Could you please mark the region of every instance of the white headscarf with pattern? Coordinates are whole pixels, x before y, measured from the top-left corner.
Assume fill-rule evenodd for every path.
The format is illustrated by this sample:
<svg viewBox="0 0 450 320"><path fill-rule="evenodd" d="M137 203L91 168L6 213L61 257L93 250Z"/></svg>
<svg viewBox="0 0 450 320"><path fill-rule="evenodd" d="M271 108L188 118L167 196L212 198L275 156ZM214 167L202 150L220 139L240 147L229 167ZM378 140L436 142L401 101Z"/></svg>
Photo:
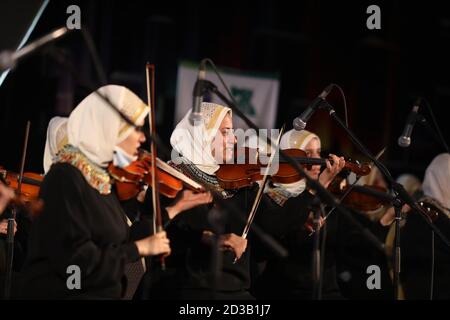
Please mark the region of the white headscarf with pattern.
<svg viewBox="0 0 450 320"><path fill-rule="evenodd" d="M284 134L281 139L280 144L280 149L289 149L293 148L298 149L305 151L306 147L312 139L316 138L320 144L320 138L315 134L309 131L305 130L298 131L293 129Z"/></svg>
<svg viewBox="0 0 450 320"><path fill-rule="evenodd" d="M79 149L89 160L102 167L106 167L113 159L114 147L127 138L134 128L127 123L101 98L94 91L84 99L72 112L69 118L67 126L68 134L68 142ZM128 117L133 123L138 124L146 117L150 109L140 98L126 87L115 85L107 85L96 90L104 95Z"/></svg>
<svg viewBox="0 0 450 320"><path fill-rule="evenodd" d="M280 149L299 149L305 151L306 146L308 145L310 141L316 138L320 144L320 138L315 134L309 131L305 130L299 131L292 129L284 134L281 139L280 144ZM288 184L274 184L283 188L289 192L294 196L301 194L306 188L306 183L304 179L302 179L296 182Z"/></svg>
<svg viewBox="0 0 450 320"><path fill-rule="evenodd" d="M220 167L212 154L212 142L223 120L227 114L232 115L230 108L213 103L203 102L201 106L202 117L203 121L200 125L194 126L189 121L190 110L178 124L171 135L170 142L173 148L172 156L172 160L181 155L195 165L198 169L212 176Z"/></svg>

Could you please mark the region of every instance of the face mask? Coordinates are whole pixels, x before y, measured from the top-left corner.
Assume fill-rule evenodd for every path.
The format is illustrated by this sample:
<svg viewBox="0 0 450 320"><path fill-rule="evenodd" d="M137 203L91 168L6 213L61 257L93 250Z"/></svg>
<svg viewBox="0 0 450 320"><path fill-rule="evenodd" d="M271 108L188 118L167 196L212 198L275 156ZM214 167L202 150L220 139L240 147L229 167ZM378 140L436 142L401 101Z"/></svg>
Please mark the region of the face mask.
<svg viewBox="0 0 450 320"><path fill-rule="evenodd" d="M113 158L113 162L114 166L121 168L128 166L133 161L137 160L137 156L132 156L125 152L124 150L117 146L115 146L114 151Z"/></svg>

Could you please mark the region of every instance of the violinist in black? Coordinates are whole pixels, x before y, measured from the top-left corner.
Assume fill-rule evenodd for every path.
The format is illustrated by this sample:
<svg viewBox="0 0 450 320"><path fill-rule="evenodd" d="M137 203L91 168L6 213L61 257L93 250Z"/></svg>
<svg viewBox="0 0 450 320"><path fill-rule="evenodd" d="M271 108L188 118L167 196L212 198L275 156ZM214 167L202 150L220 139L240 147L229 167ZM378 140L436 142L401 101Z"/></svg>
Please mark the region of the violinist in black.
<svg viewBox="0 0 450 320"><path fill-rule="evenodd" d="M259 250L254 256L255 269L253 291L257 298L268 299L311 299L313 293L312 264L312 242L314 238L310 236L312 229L312 215L310 206L315 196L306 188L304 180L289 184L273 184L265 189L265 196L256 217L256 222L267 232L275 237L289 252L288 257L282 258L268 254L267 250ZM306 152L308 157L320 158L320 140L318 136L305 130L301 131L290 130L281 138L280 149L298 148ZM335 251L335 243L329 242L324 264L323 281L323 298L340 298L339 289L336 282ZM305 170L311 178L316 179L326 188L329 184L345 165L345 160L332 154L333 166L327 160L327 167L321 174L319 165L313 165L310 170ZM329 238L334 238L336 231L336 221L327 221Z"/></svg>
<svg viewBox="0 0 450 320"><path fill-rule="evenodd" d="M213 103L202 103L203 124L192 126L189 121L189 112L176 127L171 138L172 147L177 155L172 158L171 164L192 179L215 190L222 200L239 210L222 207L218 204L202 205L175 215L168 210L166 230L172 246L172 254L166 261L168 270L156 277L152 287L151 298L188 299L249 299L253 297L247 292L250 286L249 267L250 248L245 238L241 237L254 196L252 188L238 190L225 190L221 188L215 175L219 162L232 157L236 140L234 134L230 109ZM218 250L214 249L217 242Z"/></svg>
<svg viewBox="0 0 450 320"><path fill-rule="evenodd" d="M45 299L121 299L128 285L124 276L125 264L136 260L143 256L166 254L170 254L169 242L164 232L136 241L129 241L129 230L124 213L115 194L111 190L111 179L106 168L113 158L120 163L125 159L134 157L141 143L145 141L144 134L126 122L103 101L96 93L91 93L72 112L67 123L68 143L58 153L54 163L45 177L40 190L40 196L44 202L43 212L34 220L30 234L28 256L23 270L24 282L20 296L24 298ZM125 87L109 85L97 90L105 95L137 126L142 125L149 108L133 93Z"/></svg>

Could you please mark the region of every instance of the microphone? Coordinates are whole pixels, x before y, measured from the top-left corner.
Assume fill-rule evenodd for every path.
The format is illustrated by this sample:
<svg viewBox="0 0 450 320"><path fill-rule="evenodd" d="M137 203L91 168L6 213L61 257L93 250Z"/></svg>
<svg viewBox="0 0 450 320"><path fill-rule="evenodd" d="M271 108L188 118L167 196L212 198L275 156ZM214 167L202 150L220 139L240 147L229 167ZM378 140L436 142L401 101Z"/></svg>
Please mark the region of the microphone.
<svg viewBox="0 0 450 320"><path fill-rule="evenodd" d="M411 136L415 123L417 119L419 106L421 102L421 101L420 97L416 102L408 116L402 135L398 138L398 145L403 148L406 148L410 146L411 142Z"/></svg>
<svg viewBox="0 0 450 320"><path fill-rule="evenodd" d="M17 51L12 51L6 50L0 53L0 71L4 71L8 69L14 68L18 61L28 55L32 53L36 50L44 45L61 37L65 35L69 31L66 27L62 27L34 41L21 49Z"/></svg>
<svg viewBox="0 0 450 320"><path fill-rule="evenodd" d="M319 96L315 99L313 101L303 113L298 117L293 120L293 126L295 130L300 131L305 129L307 122L320 104L325 101L326 98L331 91L334 85L330 84L325 88Z"/></svg>
<svg viewBox="0 0 450 320"><path fill-rule="evenodd" d="M198 78L195 84L193 92L193 104L192 111L189 117L190 124L194 126L200 124L202 120L201 105L203 98L203 89L204 83L206 76L206 63L205 59L200 62Z"/></svg>

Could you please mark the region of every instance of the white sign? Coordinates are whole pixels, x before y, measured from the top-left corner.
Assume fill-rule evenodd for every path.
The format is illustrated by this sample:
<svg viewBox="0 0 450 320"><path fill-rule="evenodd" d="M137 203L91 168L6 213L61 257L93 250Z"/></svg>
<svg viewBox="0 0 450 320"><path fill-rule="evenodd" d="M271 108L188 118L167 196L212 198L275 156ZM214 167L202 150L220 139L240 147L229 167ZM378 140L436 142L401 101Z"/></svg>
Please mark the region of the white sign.
<svg viewBox="0 0 450 320"><path fill-rule="evenodd" d="M273 129L276 121L279 88L279 81L276 74L253 73L219 68L221 75L234 97L241 111L253 121L258 127L266 129ZM193 101L193 88L198 76L198 64L190 62L184 61L180 63L178 70L176 103L175 118L176 125L192 107ZM217 89L228 97L227 92L212 69L208 67L206 75L206 79L214 83L219 88ZM246 129L249 127L237 116L233 116L234 127ZM202 101L214 102L225 105L219 98L207 94Z"/></svg>

